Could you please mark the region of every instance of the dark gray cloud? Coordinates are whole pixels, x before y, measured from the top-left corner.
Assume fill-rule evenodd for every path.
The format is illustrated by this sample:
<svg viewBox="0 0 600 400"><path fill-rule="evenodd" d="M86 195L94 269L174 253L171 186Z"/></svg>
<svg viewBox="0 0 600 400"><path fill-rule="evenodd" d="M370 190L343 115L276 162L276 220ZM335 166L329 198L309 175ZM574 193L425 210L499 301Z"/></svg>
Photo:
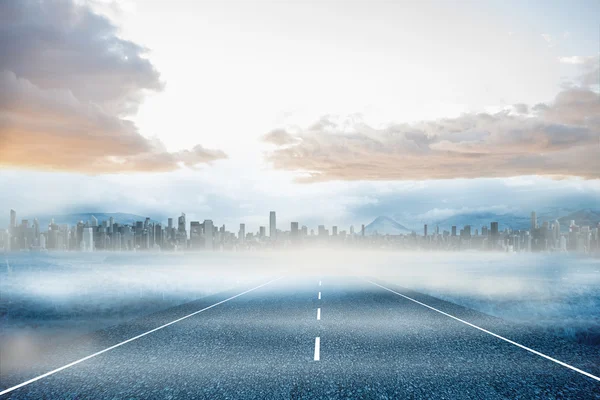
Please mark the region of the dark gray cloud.
<svg viewBox="0 0 600 400"><path fill-rule="evenodd" d="M227 157L222 151L205 149L201 146L186 151L168 152L158 140L146 138L139 133L136 126L125 117L136 112L147 91L161 91L164 85L157 70L146 57L146 49L118 36L117 28L106 18L94 13L88 5L70 0L0 0L0 164L19 167L70 170L93 173L174 170L181 164L191 166Z"/></svg>
<svg viewBox="0 0 600 400"><path fill-rule="evenodd" d="M392 125L382 129L376 129L362 123L355 123L349 130L346 123L339 123L330 118L322 119L307 130L296 132L279 131L277 138L270 134L264 137L264 141L280 146L267 156L276 168L307 173L302 181L357 180L395 180L506 177L523 175L576 176L593 179L600 178L600 102L597 93L583 87L574 87L558 94L552 103L535 105L528 114L529 107L520 104L498 113L465 114L459 117L409 124ZM283 146L278 137L286 137L286 143L296 144Z"/></svg>

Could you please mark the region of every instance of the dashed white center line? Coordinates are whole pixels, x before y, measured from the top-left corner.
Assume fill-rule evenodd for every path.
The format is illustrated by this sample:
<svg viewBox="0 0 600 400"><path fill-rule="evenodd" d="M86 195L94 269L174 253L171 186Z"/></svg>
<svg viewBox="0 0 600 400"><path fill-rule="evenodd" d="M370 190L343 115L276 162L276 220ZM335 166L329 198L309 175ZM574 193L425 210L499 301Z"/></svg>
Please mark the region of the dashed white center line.
<svg viewBox="0 0 600 400"><path fill-rule="evenodd" d="M317 320L320 320L321 318L321 308L318 308L317 311Z"/></svg>
<svg viewBox="0 0 600 400"><path fill-rule="evenodd" d="M320 337L316 337L315 340L315 344L314 359L315 361L319 361L320 359Z"/></svg>
<svg viewBox="0 0 600 400"><path fill-rule="evenodd" d="M318 299L321 300L321 292L318 292Z"/></svg>

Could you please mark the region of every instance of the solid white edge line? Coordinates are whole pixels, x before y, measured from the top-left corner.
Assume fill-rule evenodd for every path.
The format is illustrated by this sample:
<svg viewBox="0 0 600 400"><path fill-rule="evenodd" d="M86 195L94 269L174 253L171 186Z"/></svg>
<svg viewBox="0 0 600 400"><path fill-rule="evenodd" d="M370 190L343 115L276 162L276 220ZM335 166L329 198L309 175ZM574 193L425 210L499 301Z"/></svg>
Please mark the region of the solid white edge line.
<svg viewBox="0 0 600 400"><path fill-rule="evenodd" d="M318 292L318 299L321 300L321 292Z"/></svg>
<svg viewBox="0 0 600 400"><path fill-rule="evenodd" d="M315 340L314 360L315 361L319 361L320 359L320 337L316 337Z"/></svg>
<svg viewBox="0 0 600 400"><path fill-rule="evenodd" d="M321 308L318 308L317 311L317 320L320 320L321 318Z"/></svg>
<svg viewBox="0 0 600 400"><path fill-rule="evenodd" d="M272 283L283 278L283 276L270 281L221 301L197 311L141 334L114 345L95 353L43 374L14 386L0 392L0 396L6 394L44 378L71 367L92 358L109 351L140 338L188 318L219 305Z"/></svg>
<svg viewBox="0 0 600 400"><path fill-rule="evenodd" d="M446 316L470 326L516 346L537 355L584 375L597 381L600 381L600 377L594 375L549 356L499 335L480 327L459 318L437 309L433 307L388 288L372 281L366 280L370 283L395 294Z"/></svg>

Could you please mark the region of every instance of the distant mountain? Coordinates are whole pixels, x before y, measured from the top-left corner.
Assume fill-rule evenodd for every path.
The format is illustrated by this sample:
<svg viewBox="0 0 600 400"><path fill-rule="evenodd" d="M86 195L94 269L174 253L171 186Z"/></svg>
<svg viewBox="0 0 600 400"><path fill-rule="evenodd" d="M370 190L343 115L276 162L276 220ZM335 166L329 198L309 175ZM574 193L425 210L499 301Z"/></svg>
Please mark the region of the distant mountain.
<svg viewBox="0 0 600 400"><path fill-rule="evenodd" d="M453 225L460 229L466 225L471 225L472 230L477 229L481 230L482 225L489 227L491 222L498 222L501 231L507 228L514 230L529 230L531 225L531 217L529 213L525 215L508 213L504 214L497 214L490 212L482 212L478 213L470 213L455 215L449 218L432 223L432 225L439 225L440 229L450 230ZM558 219L562 229L567 229L571 220L575 220L575 223L580 226L596 226L600 221L600 211L585 209L566 214L563 210L552 212L547 212L537 216L539 226L547 221L551 223Z"/></svg>
<svg viewBox="0 0 600 400"><path fill-rule="evenodd" d="M377 234L382 235L391 235L408 234L412 231L391 218L384 216L379 216L365 227L365 235L373 235Z"/></svg>
<svg viewBox="0 0 600 400"><path fill-rule="evenodd" d="M436 222L431 225L438 225L441 230L446 230L450 231L452 226L457 226L458 231L466 225L471 225L471 229L474 233L475 228L481 231L481 227L485 226L489 227L491 222L498 222L501 231L507 228L514 230L519 230L528 229L530 226L530 216L517 215L509 213L505 214L497 214L490 212L479 212L475 213L459 214Z"/></svg>
<svg viewBox="0 0 600 400"><path fill-rule="evenodd" d="M563 226L567 227L570 225L570 221L573 220L575 221L576 225L583 226L588 226L592 227L597 226L600 221L600 211L588 209L584 209L569 214L558 219L559 223Z"/></svg>
<svg viewBox="0 0 600 400"><path fill-rule="evenodd" d="M46 227L53 218L55 223L60 225L63 224L75 225L80 221L86 222L91 220L92 216L98 219L98 223L101 224L104 220L108 221L112 216L115 223L118 223L122 225L135 225L135 221L145 221L146 217L133 214L123 213L105 213L100 212L96 213L81 213L50 216L43 216L37 217L41 227ZM33 221L33 217L29 217L30 223ZM151 219L152 223L160 222Z"/></svg>

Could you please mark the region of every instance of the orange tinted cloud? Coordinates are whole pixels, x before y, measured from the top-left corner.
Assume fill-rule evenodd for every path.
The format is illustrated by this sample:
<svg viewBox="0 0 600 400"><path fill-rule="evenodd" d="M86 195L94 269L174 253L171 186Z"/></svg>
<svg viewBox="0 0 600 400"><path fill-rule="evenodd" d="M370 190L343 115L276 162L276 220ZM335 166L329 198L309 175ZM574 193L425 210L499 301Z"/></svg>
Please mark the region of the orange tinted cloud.
<svg viewBox="0 0 600 400"><path fill-rule="evenodd" d="M143 99L145 91L161 91L163 86L157 71L144 54L146 50L135 43L121 39L116 35L117 29L107 19L92 12L88 6L68 1L34 1L25 0L17 2L0 2L0 166L99 173L155 171L171 171L183 165L190 167L227 157L222 151L206 149L199 145L189 150L169 152L159 140L148 138L140 134L135 124L124 117L135 112Z"/></svg>
<svg viewBox="0 0 600 400"><path fill-rule="evenodd" d="M411 124L392 125L379 130L362 123L355 123L351 129L327 117L316 123L309 129L296 132L280 131L265 135L264 140L277 146L268 156L275 168L303 173L299 181L308 182L338 180L406 180L499 177L507 177L523 175L576 176L591 179L600 178L600 103L597 93L584 87L576 87L560 92L551 104L539 104L531 108L521 104L494 114L465 114L459 117Z"/></svg>

